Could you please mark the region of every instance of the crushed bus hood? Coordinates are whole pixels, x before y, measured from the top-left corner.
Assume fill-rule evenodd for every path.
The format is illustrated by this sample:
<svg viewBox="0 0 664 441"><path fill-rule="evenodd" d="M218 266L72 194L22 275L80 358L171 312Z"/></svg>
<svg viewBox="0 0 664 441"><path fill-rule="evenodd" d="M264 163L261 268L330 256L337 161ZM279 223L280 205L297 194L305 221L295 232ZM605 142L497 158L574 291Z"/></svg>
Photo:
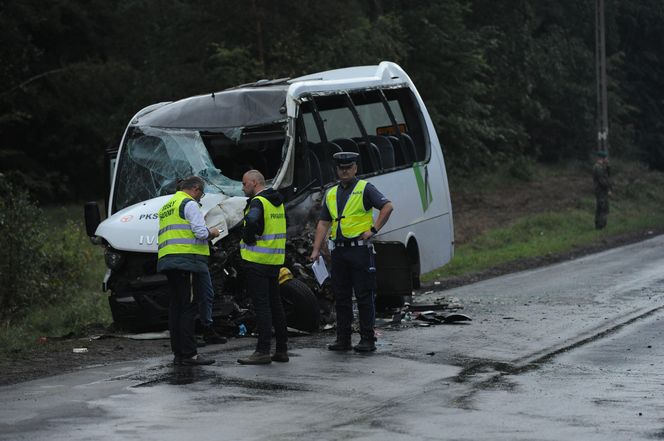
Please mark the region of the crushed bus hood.
<svg viewBox="0 0 664 441"><path fill-rule="evenodd" d="M150 253L157 253L158 247L157 238L159 226L158 211L173 195L167 195L154 198L128 207L114 214L99 225L95 234L105 240L114 249L124 251ZM220 229L222 238L228 234L228 230L242 221L247 197L233 197L222 194L207 194L201 201L201 209L208 227L216 227Z"/></svg>

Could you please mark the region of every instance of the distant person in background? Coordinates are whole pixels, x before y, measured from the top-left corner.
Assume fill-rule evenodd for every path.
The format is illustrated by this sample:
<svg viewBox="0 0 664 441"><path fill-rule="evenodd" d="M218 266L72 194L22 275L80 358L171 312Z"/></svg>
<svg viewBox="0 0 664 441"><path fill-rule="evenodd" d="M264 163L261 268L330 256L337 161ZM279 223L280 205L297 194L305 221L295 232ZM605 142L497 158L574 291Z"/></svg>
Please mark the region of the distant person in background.
<svg viewBox="0 0 664 441"><path fill-rule="evenodd" d="M599 230L606 227L609 210L609 195L611 194L610 175L610 171L608 161L608 152L602 150L595 153L596 159L593 168L593 174L594 190L596 199L595 228Z"/></svg>

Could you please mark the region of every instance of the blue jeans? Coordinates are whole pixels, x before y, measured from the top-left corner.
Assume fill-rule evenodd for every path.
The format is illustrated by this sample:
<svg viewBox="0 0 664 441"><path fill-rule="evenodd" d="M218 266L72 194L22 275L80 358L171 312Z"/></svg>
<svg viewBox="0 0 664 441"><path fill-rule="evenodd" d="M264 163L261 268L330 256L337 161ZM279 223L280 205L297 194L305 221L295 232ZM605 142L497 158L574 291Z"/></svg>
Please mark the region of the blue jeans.
<svg viewBox="0 0 664 441"><path fill-rule="evenodd" d="M206 271L193 273L194 277L194 284L198 301L199 320L202 325L206 327L212 326L213 322L212 314L214 295L213 287L209 270Z"/></svg>

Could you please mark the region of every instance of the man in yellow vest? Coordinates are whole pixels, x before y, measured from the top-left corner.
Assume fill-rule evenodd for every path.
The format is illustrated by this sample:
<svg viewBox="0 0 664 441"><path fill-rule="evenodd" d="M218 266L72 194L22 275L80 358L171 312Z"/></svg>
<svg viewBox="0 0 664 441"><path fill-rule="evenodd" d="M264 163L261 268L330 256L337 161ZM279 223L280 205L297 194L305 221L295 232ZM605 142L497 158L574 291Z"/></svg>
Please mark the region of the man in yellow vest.
<svg viewBox="0 0 664 441"><path fill-rule="evenodd" d="M157 271L165 273L168 279L171 293L169 315L169 325L171 345L175 365L205 365L214 363L214 360L206 359L198 355L195 334L195 320L197 309L197 299L204 294L200 292L202 285L211 284L208 266L209 250L208 240L219 235L219 231L215 228L207 229L198 203L204 194L205 182L200 177L191 176L184 179L179 185L179 189L159 211L158 258ZM201 279L207 277L207 282Z"/></svg>
<svg viewBox="0 0 664 441"><path fill-rule="evenodd" d="M375 315L374 297L376 286L374 252L370 240L387 222L393 210L392 203L371 184L356 177L359 154L350 152L342 152L333 154L340 183L327 192L323 201L310 260L315 261L319 258L321 246L329 231L330 236L332 265L331 270L331 281L335 297L337 341L327 346L332 351L346 351L351 349L351 327L353 318L352 295L354 290L359 312L360 341L353 349L359 352L368 352L376 350L374 333ZM374 207L380 211L374 224L372 212Z"/></svg>
<svg viewBox="0 0 664 441"><path fill-rule="evenodd" d="M286 220L283 199L280 193L272 189L266 189L264 176L258 170L250 170L244 174L242 181L244 194L249 198L245 212L242 240L240 244L248 291L252 296L256 318L258 338L255 352L247 357L238 359L239 364L269 364L273 361L280 362L288 362L287 343L287 328L285 315L279 291L278 275L279 271L285 260L286 228ZM270 355L272 330L274 326L276 349L274 354Z"/></svg>

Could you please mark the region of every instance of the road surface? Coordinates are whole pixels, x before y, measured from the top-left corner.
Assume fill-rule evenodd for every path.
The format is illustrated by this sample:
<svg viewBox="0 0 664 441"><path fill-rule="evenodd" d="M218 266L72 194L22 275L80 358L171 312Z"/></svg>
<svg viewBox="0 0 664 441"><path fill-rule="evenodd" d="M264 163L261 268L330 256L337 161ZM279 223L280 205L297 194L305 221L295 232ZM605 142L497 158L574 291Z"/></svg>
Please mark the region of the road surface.
<svg viewBox="0 0 664 441"><path fill-rule="evenodd" d="M430 292L416 296L417 303L429 303L441 297L458 298L474 321L464 324L421 327L382 327L378 350L374 354L332 353L323 346L334 337L326 334L291 339L291 363L266 366L241 366L234 361L251 350L252 340L235 340L227 345L205 348L219 363L204 368L174 368L170 356L89 368L80 371L0 388L0 440L215 440L603 440L664 440L664 235L643 242L556 265L509 275L442 292Z"/></svg>

